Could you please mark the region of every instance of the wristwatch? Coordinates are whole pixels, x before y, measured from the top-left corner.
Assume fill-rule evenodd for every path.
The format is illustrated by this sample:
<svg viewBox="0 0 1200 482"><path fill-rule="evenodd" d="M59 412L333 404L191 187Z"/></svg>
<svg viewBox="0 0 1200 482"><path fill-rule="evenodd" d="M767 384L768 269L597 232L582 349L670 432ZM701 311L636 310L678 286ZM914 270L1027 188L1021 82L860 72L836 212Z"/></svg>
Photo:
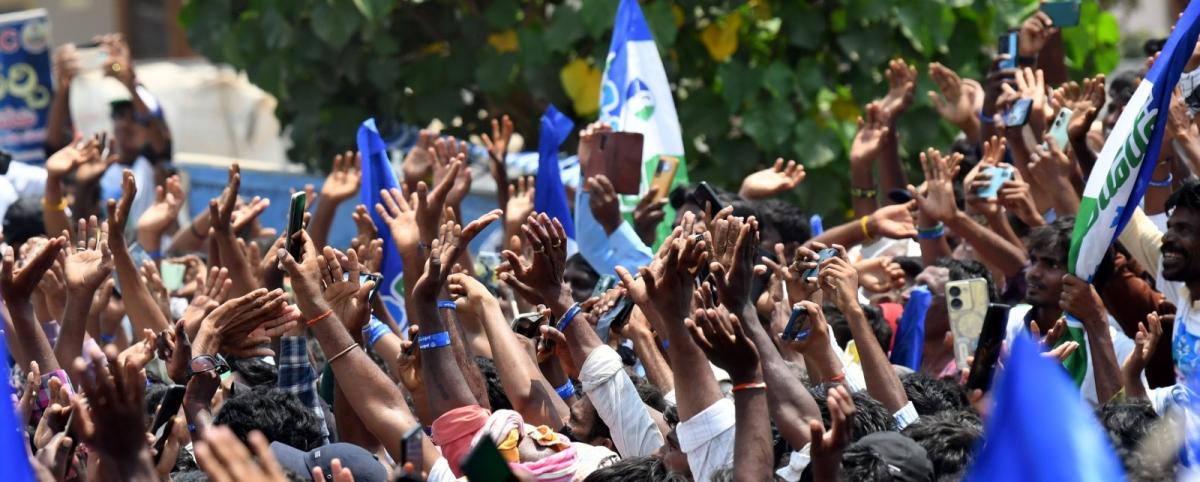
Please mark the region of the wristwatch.
<svg viewBox="0 0 1200 482"><path fill-rule="evenodd" d="M187 374L188 379L197 374L211 371L215 371L217 375L221 375L230 371L230 367L224 358L219 355L199 355L191 359L188 365Z"/></svg>

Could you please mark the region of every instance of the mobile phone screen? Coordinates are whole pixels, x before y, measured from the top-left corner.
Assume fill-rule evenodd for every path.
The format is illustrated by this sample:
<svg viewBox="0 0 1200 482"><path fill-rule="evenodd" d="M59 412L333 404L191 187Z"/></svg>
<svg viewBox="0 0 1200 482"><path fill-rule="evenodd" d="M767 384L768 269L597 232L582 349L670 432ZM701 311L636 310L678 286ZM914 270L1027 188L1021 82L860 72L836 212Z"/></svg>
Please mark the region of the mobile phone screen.
<svg viewBox="0 0 1200 482"><path fill-rule="evenodd" d="M824 248L818 254L817 267L811 268L805 271L802 276L804 280L815 278L818 276L819 268L819 264L824 261L838 255L838 251L833 248Z"/></svg>
<svg viewBox="0 0 1200 482"><path fill-rule="evenodd" d="M989 389L994 373L994 366L1000 355L1000 348L1005 336L1005 328L1007 324L1010 306L990 302L974 355L971 371L965 387L969 390L980 389L985 391Z"/></svg>
<svg viewBox="0 0 1200 482"><path fill-rule="evenodd" d="M788 341L803 341L810 335L811 331L809 320L809 313L802 305L798 304L794 306L782 336L783 340Z"/></svg>
<svg viewBox="0 0 1200 482"><path fill-rule="evenodd" d="M306 204L306 194L303 192L296 192L291 197L287 233L286 243L288 251L297 262L301 261L302 250L302 246L294 241L294 235L302 229L304 215Z"/></svg>
<svg viewBox="0 0 1200 482"><path fill-rule="evenodd" d="M701 209L708 209L707 205L711 205L712 212L707 213L711 216L715 216L724 206L720 200L715 190L705 181L701 181L694 192L694 197L699 204Z"/></svg>
<svg viewBox="0 0 1200 482"><path fill-rule="evenodd" d="M999 67L1002 70L1014 69L1017 65L1017 57L1019 53L1019 33L1015 30L1004 33L1000 38L999 45L999 54L1008 54L1008 58L1000 62Z"/></svg>

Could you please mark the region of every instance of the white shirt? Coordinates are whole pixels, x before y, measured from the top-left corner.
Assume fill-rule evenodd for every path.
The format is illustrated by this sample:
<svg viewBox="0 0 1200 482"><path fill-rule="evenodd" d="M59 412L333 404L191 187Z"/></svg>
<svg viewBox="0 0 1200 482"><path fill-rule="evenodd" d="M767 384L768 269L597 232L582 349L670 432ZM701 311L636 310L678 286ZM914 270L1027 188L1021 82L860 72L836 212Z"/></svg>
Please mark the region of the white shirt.
<svg viewBox="0 0 1200 482"><path fill-rule="evenodd" d="M429 482L453 482L459 479L452 473L446 458L439 458L431 468L428 473L426 481Z"/></svg>
<svg viewBox="0 0 1200 482"><path fill-rule="evenodd" d="M591 352L581 367L580 378L584 390L594 407L597 414L607 425L616 448L622 457L633 457L648 456L663 446L664 439L646 406L642 401L635 386L624 369L619 355L607 345L600 345Z"/></svg>
<svg viewBox="0 0 1200 482"><path fill-rule="evenodd" d="M710 482L715 472L733 463L736 418L734 404L730 399L722 398L688 420L680 422L677 426L676 431L681 450L687 455L689 467L694 480L698 482Z"/></svg>
<svg viewBox="0 0 1200 482"><path fill-rule="evenodd" d="M1108 325L1109 333L1118 364L1122 363L1135 349L1135 342L1125 335L1111 314L1108 318ZM1005 342L1008 347L1012 346L1018 336L1025 330L1025 317L1033 306L1026 304L1018 304L1010 309L1006 333ZM1098 404L1092 360L1090 341L1085 337L1083 349L1087 350L1089 358L1084 378L1080 388L1081 394L1094 405Z"/></svg>

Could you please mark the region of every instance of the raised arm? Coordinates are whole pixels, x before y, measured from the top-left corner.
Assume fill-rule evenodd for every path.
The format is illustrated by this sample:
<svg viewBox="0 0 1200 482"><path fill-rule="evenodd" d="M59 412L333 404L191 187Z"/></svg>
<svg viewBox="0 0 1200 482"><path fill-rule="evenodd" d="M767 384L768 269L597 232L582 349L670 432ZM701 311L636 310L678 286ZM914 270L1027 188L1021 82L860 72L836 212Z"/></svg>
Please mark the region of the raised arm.
<svg viewBox="0 0 1200 482"><path fill-rule="evenodd" d="M1070 274L1063 276L1063 283L1060 306L1064 313L1068 313L1078 318L1083 325L1087 337L1089 356L1094 377L1097 402L1102 404L1112 399L1122 388L1122 376L1116 356L1107 313L1103 301L1092 285Z"/></svg>
<svg viewBox="0 0 1200 482"><path fill-rule="evenodd" d="M124 229L127 223L130 209L137 190L132 171L126 169L123 174L122 196L119 202L112 200L108 200L108 245L112 255L120 286L120 291L129 317L137 333L145 327L158 332L170 328L169 323L143 281L138 267L130 254L124 238Z"/></svg>
<svg viewBox="0 0 1200 482"><path fill-rule="evenodd" d="M66 305L61 322L62 326L58 340L54 349L61 366L69 366L72 361L81 354L87 326L87 320L96 291L109 277L113 268L113 260L106 241L107 225L100 225L95 216L86 221L81 219L75 239L76 244L66 246L65 254L62 258L67 290Z"/></svg>
<svg viewBox="0 0 1200 482"><path fill-rule="evenodd" d="M524 343L519 340L505 319L497 299L478 281L467 274L460 273L449 276L449 292L455 297L460 316L476 316L481 323L491 350L502 387L515 408L530 424L554 427L563 425L570 416L569 407L555 391L555 387L543 375L534 359L530 357Z"/></svg>
<svg viewBox="0 0 1200 482"><path fill-rule="evenodd" d="M67 205L63 190L63 181L81 165L85 164L92 158L99 158L101 154L100 150L102 146L98 137L91 137L79 145L69 144L56 152L47 159L46 166L47 176L43 201L43 217L46 233L60 233L71 228L70 220L66 212Z"/></svg>
<svg viewBox="0 0 1200 482"><path fill-rule="evenodd" d="M845 258L845 250L839 248L840 254L821 263L819 278L827 299L831 300L846 317L859 352L869 394L892 413L898 412L909 403L902 385L885 352L876 339L858 301L858 274Z"/></svg>
<svg viewBox="0 0 1200 482"><path fill-rule="evenodd" d="M233 217L240 185L240 166L235 163L229 169L228 185L217 199L209 200L209 218L212 229L212 235L219 250L222 266L229 270L229 277L233 282L232 296L239 296L254 290L258 284L252 268L244 250L238 246Z"/></svg>
<svg viewBox="0 0 1200 482"><path fill-rule="evenodd" d="M326 246L329 233L339 205L359 192L362 177L361 160L361 153L348 151L343 154L339 154L334 158L331 170L321 187L315 213L308 229L311 233L314 243L318 246Z"/></svg>
<svg viewBox="0 0 1200 482"><path fill-rule="evenodd" d="M176 220L185 200L185 196L178 176L174 175L166 179L164 186L155 187L155 203L147 209L137 221L137 233L138 243L149 253L161 253L161 240L168 227Z"/></svg>
<svg viewBox="0 0 1200 482"><path fill-rule="evenodd" d="M908 239L918 235L911 212L912 203L881 207L868 215L827 230L822 234L809 240L805 245L810 246L816 243L829 245L836 244L847 246L853 246L878 238Z"/></svg>
<svg viewBox="0 0 1200 482"><path fill-rule="evenodd" d="M883 121L888 126L880 159L881 187L885 193L897 189L904 189L907 183L903 165L899 155L898 125L901 115L912 105L917 77L916 69L906 64L903 59L895 58L889 64L886 74L889 84L888 94L879 101L880 109L879 114Z"/></svg>
<svg viewBox="0 0 1200 482"><path fill-rule="evenodd" d="M36 361L44 374L60 369L50 344L35 317L33 306L30 300L40 278L50 267L67 242L65 238L57 237L49 240L19 271L15 271L15 258L12 248L8 246L3 247L2 270L0 274L0 293L8 309L13 329L12 336L6 337L9 346L20 345L19 350L9 350L15 354L23 354L27 359L18 361L23 366L29 366L30 361Z"/></svg>
<svg viewBox="0 0 1200 482"><path fill-rule="evenodd" d="M890 128L884 121L879 111L879 104L874 102L867 105L863 117L858 120L858 131L851 146L849 157L851 172L850 194L852 207L856 216L870 216L878 207L878 186L874 177L874 167L886 145Z"/></svg>

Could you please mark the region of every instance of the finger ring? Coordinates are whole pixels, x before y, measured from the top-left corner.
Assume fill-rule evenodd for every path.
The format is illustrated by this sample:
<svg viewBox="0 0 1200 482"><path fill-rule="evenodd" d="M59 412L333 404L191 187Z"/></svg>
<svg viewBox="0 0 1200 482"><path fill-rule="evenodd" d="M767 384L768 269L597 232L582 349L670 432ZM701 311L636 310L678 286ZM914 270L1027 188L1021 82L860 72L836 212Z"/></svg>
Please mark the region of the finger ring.
<svg viewBox="0 0 1200 482"><path fill-rule="evenodd" d="M122 68L120 63L112 63L111 68L112 72L116 73L121 71Z"/></svg>
<svg viewBox="0 0 1200 482"><path fill-rule="evenodd" d="M552 243L552 247L557 248L561 246L562 242L560 240L556 240Z"/></svg>
<svg viewBox="0 0 1200 482"><path fill-rule="evenodd" d="M532 250L536 253L541 253L545 251L544 247L542 246L535 246Z"/></svg>
<svg viewBox="0 0 1200 482"><path fill-rule="evenodd" d="M694 266L688 269L689 273L689 274L694 276L698 272L699 268L698 266Z"/></svg>

